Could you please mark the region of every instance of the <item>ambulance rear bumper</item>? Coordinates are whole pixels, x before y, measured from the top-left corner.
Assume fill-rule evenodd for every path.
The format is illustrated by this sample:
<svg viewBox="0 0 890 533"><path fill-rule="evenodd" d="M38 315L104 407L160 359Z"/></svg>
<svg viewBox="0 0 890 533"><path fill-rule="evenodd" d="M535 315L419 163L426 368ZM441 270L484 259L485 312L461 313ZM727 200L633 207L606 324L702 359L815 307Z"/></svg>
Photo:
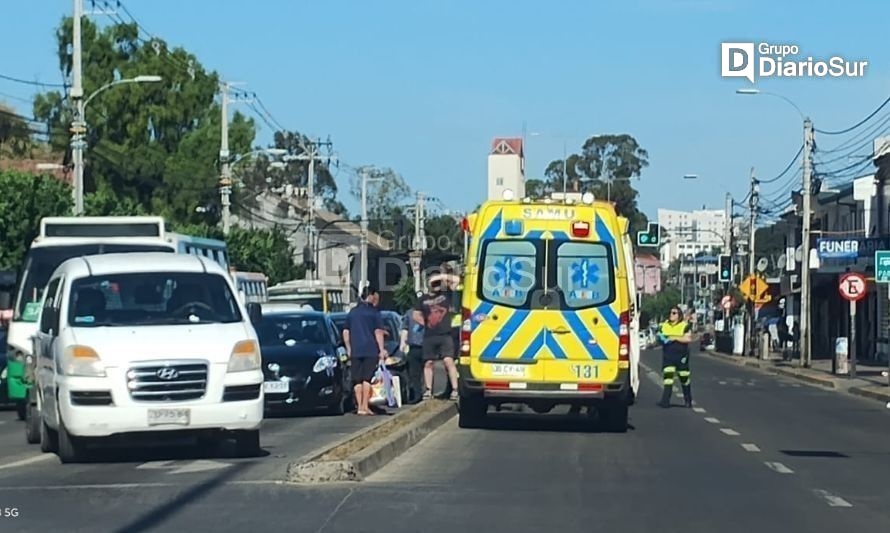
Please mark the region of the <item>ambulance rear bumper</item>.
<svg viewBox="0 0 890 533"><path fill-rule="evenodd" d="M571 383L509 382L499 381L489 382L473 379L469 365L458 365L459 383L462 393L474 395L480 394L486 398L495 398L525 400L545 400L568 401L588 399L601 399L626 395L629 390L629 370L622 368L614 382L592 385L598 388L585 388L584 384Z"/></svg>

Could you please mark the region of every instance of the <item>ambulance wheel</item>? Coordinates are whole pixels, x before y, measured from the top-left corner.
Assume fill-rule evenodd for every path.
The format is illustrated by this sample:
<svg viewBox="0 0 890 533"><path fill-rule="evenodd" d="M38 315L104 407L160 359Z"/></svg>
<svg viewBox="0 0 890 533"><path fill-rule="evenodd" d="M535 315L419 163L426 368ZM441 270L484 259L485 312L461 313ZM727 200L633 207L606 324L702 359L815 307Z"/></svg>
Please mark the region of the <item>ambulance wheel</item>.
<svg viewBox="0 0 890 533"><path fill-rule="evenodd" d="M464 428L480 428L484 423L488 407L483 397L479 395L467 395L461 394L459 397L459 410L458 419L459 427Z"/></svg>
<svg viewBox="0 0 890 533"><path fill-rule="evenodd" d="M607 399L600 408L599 414L604 430L611 433L627 433L629 409L627 398Z"/></svg>

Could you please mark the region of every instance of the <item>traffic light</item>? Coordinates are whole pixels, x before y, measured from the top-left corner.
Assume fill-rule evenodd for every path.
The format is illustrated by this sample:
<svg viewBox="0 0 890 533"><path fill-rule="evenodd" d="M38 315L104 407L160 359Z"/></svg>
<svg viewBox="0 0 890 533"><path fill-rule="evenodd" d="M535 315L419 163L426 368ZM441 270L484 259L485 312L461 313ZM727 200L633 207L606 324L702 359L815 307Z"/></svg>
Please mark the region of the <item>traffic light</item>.
<svg viewBox="0 0 890 533"><path fill-rule="evenodd" d="M639 231L637 234L637 246L652 246L656 247L660 245L660 227L655 223L649 223L647 231Z"/></svg>
<svg viewBox="0 0 890 533"><path fill-rule="evenodd" d="M718 270L718 278L720 282L730 282L732 279L732 257L729 255L719 255Z"/></svg>

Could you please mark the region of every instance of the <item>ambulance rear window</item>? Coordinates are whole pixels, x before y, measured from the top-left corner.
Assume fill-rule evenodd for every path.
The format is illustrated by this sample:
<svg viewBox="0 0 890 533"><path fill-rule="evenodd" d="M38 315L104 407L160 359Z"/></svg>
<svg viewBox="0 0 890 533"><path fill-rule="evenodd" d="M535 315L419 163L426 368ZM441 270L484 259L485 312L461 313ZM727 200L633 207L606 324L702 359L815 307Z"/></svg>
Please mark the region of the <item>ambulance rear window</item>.
<svg viewBox="0 0 890 533"><path fill-rule="evenodd" d="M557 284L564 296L566 305L570 308L580 308L591 307L611 302L614 297L614 291L612 269L612 254L611 247L604 243L582 242L562 242L557 249Z"/></svg>
<svg viewBox="0 0 890 533"><path fill-rule="evenodd" d="M492 241L486 244L483 254L481 281L481 295L483 299L497 304L514 307L521 307L526 304L530 291L537 283L535 270L536 258L536 246L530 241Z"/></svg>

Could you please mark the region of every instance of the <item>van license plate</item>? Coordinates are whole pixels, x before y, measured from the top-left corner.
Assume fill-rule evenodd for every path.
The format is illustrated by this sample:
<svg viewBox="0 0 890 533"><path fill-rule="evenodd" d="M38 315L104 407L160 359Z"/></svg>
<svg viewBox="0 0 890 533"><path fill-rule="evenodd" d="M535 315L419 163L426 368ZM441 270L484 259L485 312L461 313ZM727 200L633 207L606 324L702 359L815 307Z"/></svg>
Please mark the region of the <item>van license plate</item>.
<svg viewBox="0 0 890 533"><path fill-rule="evenodd" d="M155 425L173 424L180 425L188 425L190 422L190 409L148 409L148 425L152 426Z"/></svg>
<svg viewBox="0 0 890 533"><path fill-rule="evenodd" d="M526 367L523 365L497 364L493 364L491 367L492 375L500 377L510 377L523 378L526 374Z"/></svg>
<svg viewBox="0 0 890 533"><path fill-rule="evenodd" d="M265 381L263 387L265 393L289 393L289 382L275 381Z"/></svg>

